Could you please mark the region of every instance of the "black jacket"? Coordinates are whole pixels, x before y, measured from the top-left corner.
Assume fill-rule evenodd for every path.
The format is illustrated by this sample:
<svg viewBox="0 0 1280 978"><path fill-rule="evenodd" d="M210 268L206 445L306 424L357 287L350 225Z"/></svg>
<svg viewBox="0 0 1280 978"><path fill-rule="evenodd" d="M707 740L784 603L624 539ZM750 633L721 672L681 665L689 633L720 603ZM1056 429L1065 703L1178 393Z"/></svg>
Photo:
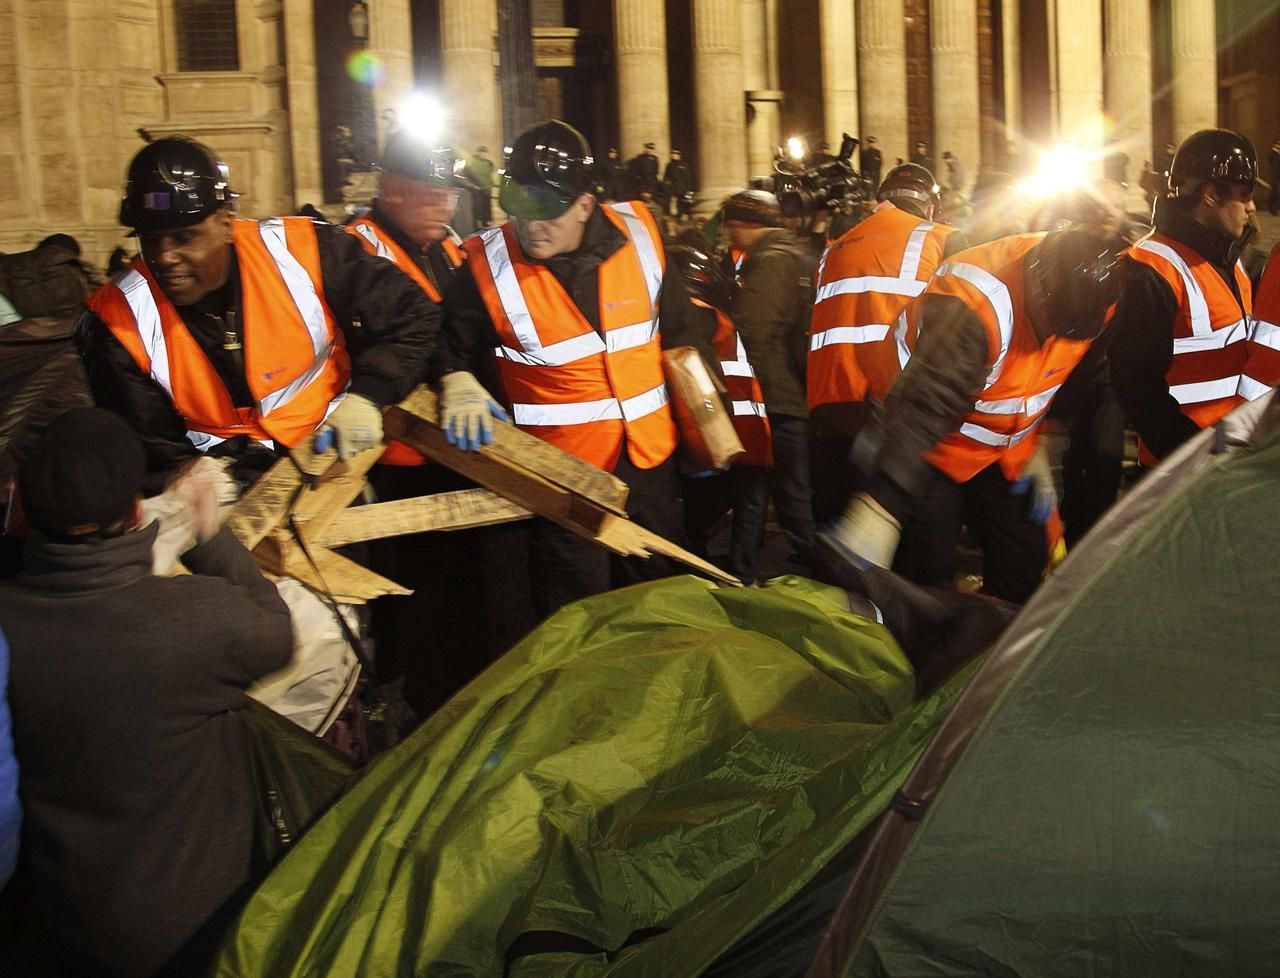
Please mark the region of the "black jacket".
<svg viewBox="0 0 1280 978"><path fill-rule="evenodd" d="M393 241L403 249L443 296L456 270L441 243L437 242L423 248L416 244L380 206L376 198L367 216L391 237Z"/></svg>
<svg viewBox="0 0 1280 978"><path fill-rule="evenodd" d="M1173 359L1173 329L1179 307L1171 289L1156 271L1135 261L1108 332L1112 387L1128 421L1152 453L1161 460L1198 432L1197 424L1185 415L1170 391L1166 376ZM1229 286L1238 303L1241 299L1234 277L1234 264L1252 237L1251 228L1238 240L1202 227L1176 206L1164 206L1157 208L1156 230L1186 245L1205 258Z"/></svg>
<svg viewBox="0 0 1280 978"><path fill-rule="evenodd" d="M58 949L79 964L78 972L98 976L150 976L221 911L231 912L238 892L253 880L256 807L249 756L238 720L228 712L245 702L245 691L255 680L286 665L293 647L288 609L249 555L227 530L184 556L192 576L165 578L150 574L155 526L90 544L29 543L25 570L13 584L0 588L0 625L11 646L10 700L25 816L23 846Z"/></svg>
<svg viewBox="0 0 1280 978"><path fill-rule="evenodd" d="M352 360L351 390L384 407L400 400L421 380L438 336L440 310L405 273L390 262L367 253L357 238L338 227L316 223L325 300L343 331ZM151 473L166 474L198 453L186 438L186 426L164 390L138 367L133 359L97 315L86 311L77 327L77 339L95 403L122 416L143 440ZM234 264L228 285L192 306L178 309L189 329L207 355L238 407L253 404L238 356L223 349L226 315L240 306L238 269ZM255 451L247 439L233 439L222 453L238 454Z"/></svg>
<svg viewBox="0 0 1280 978"><path fill-rule="evenodd" d="M674 196L678 197L693 190L693 183L692 172L688 164L683 161L671 160L666 165L663 176L663 181L668 192Z"/></svg>
<svg viewBox="0 0 1280 978"><path fill-rule="evenodd" d="M457 272L444 301L445 314L441 342L429 372L433 381L450 372L461 370L472 372L497 399L509 404L498 378L494 350L501 342L468 264ZM582 244L576 251L543 262L591 325L601 331L598 266L626 245L626 238L597 207L588 219ZM709 338L715 334L712 314L690 304L687 286L680 275L669 267L662 284L659 306L661 347L696 346L708 361L713 362Z"/></svg>

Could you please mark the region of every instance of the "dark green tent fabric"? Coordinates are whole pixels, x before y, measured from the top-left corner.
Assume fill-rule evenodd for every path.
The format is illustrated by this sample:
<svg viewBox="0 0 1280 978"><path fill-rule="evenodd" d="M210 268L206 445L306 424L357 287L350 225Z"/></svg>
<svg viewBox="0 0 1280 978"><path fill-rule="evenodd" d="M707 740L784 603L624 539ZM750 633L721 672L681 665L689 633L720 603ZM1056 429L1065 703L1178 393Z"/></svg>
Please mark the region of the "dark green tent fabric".
<svg viewBox="0 0 1280 978"><path fill-rule="evenodd" d="M1280 440L1274 430L1257 445L1220 452L1221 433L1205 432L1197 449L1206 461L1157 471L1153 479L1184 481L1129 529L1119 520L1087 543L1106 558L1082 575L1071 562L1025 611L1000 644L1027 642L1025 655L938 792L842 969L814 973L868 976L1244 976L1276 974L1280 949L1280 593ZM1128 533L1119 547L1105 536L1112 531ZM980 673L965 697L972 697L985 683ZM1002 661L997 647L984 669Z"/></svg>
<svg viewBox="0 0 1280 978"><path fill-rule="evenodd" d="M785 902L885 806L968 674L918 704L910 666L883 626L850 613L845 592L800 579L780 579L764 589L720 589L693 578L677 578L590 599L563 610L491 668L371 769L300 841L254 896L224 948L216 974L270 978L289 976L694 976Z"/></svg>

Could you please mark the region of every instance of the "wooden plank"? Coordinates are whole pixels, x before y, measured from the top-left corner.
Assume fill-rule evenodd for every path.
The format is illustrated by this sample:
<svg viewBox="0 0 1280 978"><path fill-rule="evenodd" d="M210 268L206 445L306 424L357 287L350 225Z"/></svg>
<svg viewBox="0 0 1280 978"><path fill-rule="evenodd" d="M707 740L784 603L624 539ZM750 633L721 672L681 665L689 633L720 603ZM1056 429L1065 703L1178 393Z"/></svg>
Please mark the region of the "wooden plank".
<svg viewBox="0 0 1280 978"><path fill-rule="evenodd" d="M472 489L355 507L342 512L330 522L318 539L323 546L337 547L352 543L400 535L432 531L451 531L527 519L532 515L529 511L484 489Z"/></svg>
<svg viewBox="0 0 1280 978"><path fill-rule="evenodd" d="M430 453L419 447L419 451L452 468L449 458L467 455L487 455L501 460L512 466L535 472L546 481L564 488L595 503L604 509L624 515L628 489L625 483L615 476L509 424L495 423L493 443L477 452L466 452L449 445L443 434ZM439 431L437 397L426 385L420 385L403 402L384 413L384 425L389 425L395 415L411 415L429 423Z"/></svg>
<svg viewBox="0 0 1280 978"><path fill-rule="evenodd" d="M326 548L314 545L308 538L308 547L312 561L287 531L274 530L253 551L254 557L263 569L273 574L292 577L318 591L327 592L339 603L361 604L385 595L409 595L412 591Z"/></svg>
<svg viewBox="0 0 1280 978"><path fill-rule="evenodd" d="M611 517L606 522L595 539L613 552L626 556L648 557L655 554L667 557L694 569L723 584L734 586L743 586L741 580L699 557L679 547L665 538L637 524L627 520Z"/></svg>

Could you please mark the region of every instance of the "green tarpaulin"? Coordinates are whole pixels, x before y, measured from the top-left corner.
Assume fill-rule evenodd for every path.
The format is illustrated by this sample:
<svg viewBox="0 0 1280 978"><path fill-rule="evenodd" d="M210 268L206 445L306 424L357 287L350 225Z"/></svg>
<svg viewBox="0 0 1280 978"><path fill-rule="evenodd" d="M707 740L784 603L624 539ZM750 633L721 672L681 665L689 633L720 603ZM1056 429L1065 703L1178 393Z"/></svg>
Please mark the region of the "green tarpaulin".
<svg viewBox="0 0 1280 978"><path fill-rule="evenodd" d="M720 589L693 578L677 578L606 595L568 607L525 640L374 766L295 847L254 896L226 945L216 970L219 976L604 976L695 976L790 897L886 805L968 673L918 703L912 669L884 627L850 612L844 592L801 579L780 579L764 589Z"/></svg>

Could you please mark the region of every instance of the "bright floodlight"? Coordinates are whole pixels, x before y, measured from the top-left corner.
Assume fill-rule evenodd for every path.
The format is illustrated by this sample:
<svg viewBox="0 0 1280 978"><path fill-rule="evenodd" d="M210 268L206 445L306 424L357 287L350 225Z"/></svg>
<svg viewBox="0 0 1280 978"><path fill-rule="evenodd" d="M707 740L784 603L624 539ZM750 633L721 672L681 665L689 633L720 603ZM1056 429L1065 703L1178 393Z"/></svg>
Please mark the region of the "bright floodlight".
<svg viewBox="0 0 1280 978"><path fill-rule="evenodd" d="M793 136L789 138L787 142L788 148L788 154L793 160L800 161L806 157L807 153L807 149L805 142L802 138Z"/></svg>
<svg viewBox="0 0 1280 978"><path fill-rule="evenodd" d="M444 130L444 113L442 105L434 96L423 92L415 92L405 100L399 115L400 126L423 143L433 146L439 142Z"/></svg>
<svg viewBox="0 0 1280 978"><path fill-rule="evenodd" d="M1050 147L1043 152L1039 169L1021 185L1024 192L1039 196L1047 196L1072 190L1087 181L1089 176L1090 156L1082 149L1071 142Z"/></svg>

